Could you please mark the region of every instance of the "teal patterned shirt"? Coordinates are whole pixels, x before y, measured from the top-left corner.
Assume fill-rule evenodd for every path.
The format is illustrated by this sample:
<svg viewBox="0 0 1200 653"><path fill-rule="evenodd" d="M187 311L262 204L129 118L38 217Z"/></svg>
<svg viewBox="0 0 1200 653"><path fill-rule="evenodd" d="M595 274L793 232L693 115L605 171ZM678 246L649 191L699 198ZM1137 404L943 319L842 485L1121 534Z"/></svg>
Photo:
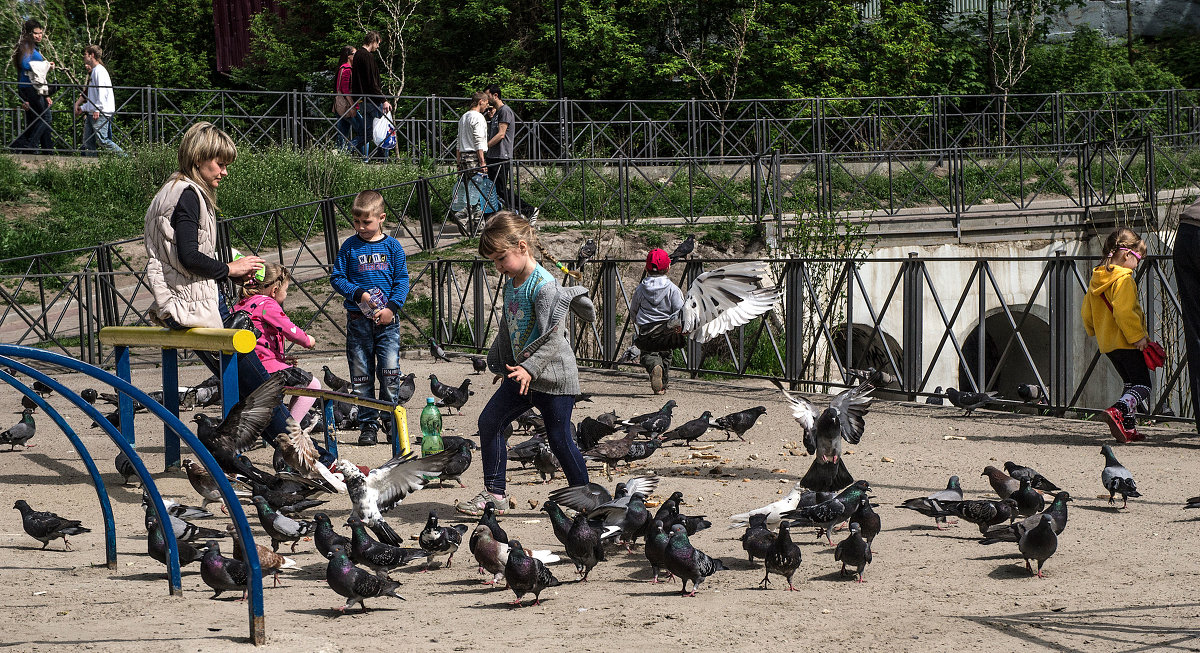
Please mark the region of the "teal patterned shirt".
<svg viewBox="0 0 1200 653"><path fill-rule="evenodd" d="M515 287L512 278L504 285L504 315L513 352L521 352L529 343L538 338L541 334L533 309L538 293L545 284L553 282L553 276L538 263L523 283L519 287Z"/></svg>

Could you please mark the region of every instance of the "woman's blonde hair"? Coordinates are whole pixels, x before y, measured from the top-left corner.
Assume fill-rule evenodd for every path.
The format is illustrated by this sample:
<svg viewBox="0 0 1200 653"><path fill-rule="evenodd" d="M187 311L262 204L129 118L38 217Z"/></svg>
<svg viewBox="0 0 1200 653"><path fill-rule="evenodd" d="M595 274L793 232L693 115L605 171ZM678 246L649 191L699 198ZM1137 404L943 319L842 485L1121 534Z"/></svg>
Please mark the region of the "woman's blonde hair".
<svg viewBox="0 0 1200 653"><path fill-rule="evenodd" d="M1108 272L1112 270L1113 260L1122 249L1128 249L1136 252L1140 255L1144 256L1146 252L1146 245L1142 238L1134 231L1126 227L1120 227L1113 231L1107 238L1103 247L1104 257L1101 262Z"/></svg>
<svg viewBox="0 0 1200 653"><path fill-rule="evenodd" d="M511 211L499 211L489 218L481 230L478 251L481 256L487 257L507 251L518 246L521 241L525 241L530 247L535 248L543 257L568 274L572 273L541 245L531 224L526 219Z"/></svg>
<svg viewBox="0 0 1200 653"><path fill-rule="evenodd" d="M232 139L224 132L210 122L202 121L193 125L185 133L178 149L178 170L180 174L197 184L201 188L208 203L215 211L216 207L215 196L212 189L203 179L199 171L200 166L214 159L226 165L233 163L237 156L237 149Z"/></svg>
<svg viewBox="0 0 1200 653"><path fill-rule="evenodd" d="M262 269L255 273L251 274L243 284L240 293L243 299L259 294L268 295L278 286L291 282L292 276L288 268L276 263L267 262Z"/></svg>

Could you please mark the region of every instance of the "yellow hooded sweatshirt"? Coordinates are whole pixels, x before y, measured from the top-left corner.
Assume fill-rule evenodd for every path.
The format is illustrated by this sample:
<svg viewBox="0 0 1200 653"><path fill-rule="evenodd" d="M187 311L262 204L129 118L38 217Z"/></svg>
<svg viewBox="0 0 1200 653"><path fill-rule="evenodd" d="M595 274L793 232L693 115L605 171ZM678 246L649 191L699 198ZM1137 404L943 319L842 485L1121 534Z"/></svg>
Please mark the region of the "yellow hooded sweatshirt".
<svg viewBox="0 0 1200 653"><path fill-rule="evenodd" d="M1111 266L1111 270L1102 265L1094 269L1082 306L1081 313L1085 330L1088 335L1096 337L1100 353L1107 353L1117 349L1135 349L1134 343L1148 336L1145 326L1145 317L1139 303L1136 285L1131 269L1117 265ZM1112 310L1105 304L1104 297L1112 304Z"/></svg>

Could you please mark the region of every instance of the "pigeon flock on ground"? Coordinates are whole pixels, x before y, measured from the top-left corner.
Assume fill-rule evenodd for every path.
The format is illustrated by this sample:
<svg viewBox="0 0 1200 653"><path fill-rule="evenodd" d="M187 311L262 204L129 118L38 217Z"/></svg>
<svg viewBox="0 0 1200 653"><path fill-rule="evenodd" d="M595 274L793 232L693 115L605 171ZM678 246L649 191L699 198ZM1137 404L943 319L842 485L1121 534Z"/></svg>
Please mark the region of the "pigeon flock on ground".
<svg viewBox="0 0 1200 653"><path fill-rule="evenodd" d="M394 570L420 561L425 572L462 568L513 591L515 605L540 604L544 590L570 583L628 579L630 566L615 563L629 555L643 556L650 583L680 581L680 595L695 597L709 577L737 566L713 554L710 516L687 513L686 496L654 473L637 474L631 467L668 448L745 438L767 411L790 410L812 464L779 500L729 516L729 529L744 529L739 541L751 565L763 564L757 587L793 590L806 569L829 564L805 555L801 544L833 546L833 567L818 570L865 582L875 539L883 530L871 484L846 465L843 446L863 439L874 390L891 380L876 371L864 371L856 385L823 400L804 397L781 387L777 407L748 406L719 417L707 410L696 416L676 414L677 402L668 399L657 411L622 418L614 411L584 416L571 428L585 460L599 465L609 482L623 471L628 477L612 489L597 483L551 490L540 507L561 550L530 550L506 533L498 514L514 508L489 504L478 519L466 524L451 508L429 510L425 524L404 524L413 537L405 540L387 514L408 497L433 483L462 486L478 445L472 437L444 436L444 451L428 456L400 455L371 470L344 457L322 465L312 435L325 427L319 410L275 436L274 460L269 468L254 463L245 454L261 444L261 434L284 396L282 380L267 381L220 419L196 412L196 432L235 489L237 499L253 506L265 543L255 542L263 570L275 579L309 555L307 541L324 560L326 586L345 600L339 611L401 597ZM1011 461L977 468L997 497L967 498L958 475L931 484L928 494L902 501L896 506L932 519L936 530L964 521L979 528L981 545L1003 544L1024 560L1031 576L1043 577L1066 527L1070 494L1032 468ZM195 521L217 518L206 508L216 502L227 513L217 482L203 466L188 458L182 465L199 506L170 503L167 515L159 515L144 496L147 555L165 565L167 524L177 540L181 566L199 562L200 576L216 597L249 587L242 543L232 528L211 528ZM740 262L698 276L687 296L681 325L696 341L705 342L768 311L779 298L776 288L764 286L765 264ZM532 465L543 483L556 481L559 464L550 450L542 418L532 408L507 428L510 471ZM38 510L18 499L23 530L46 548L51 542L91 532L78 521ZM1116 511L1140 496L1133 476L1105 444L1099 480ZM470 377L453 386L430 374L430 392L447 411L462 412L473 396ZM180 409L197 411L220 403L219 386L212 380L180 390ZM0 445L28 448L35 433L35 406L24 408L19 421L0 433ZM994 395L946 389L945 398L968 415L992 402ZM114 466L127 485L143 480L123 453ZM354 407L338 403L334 428L353 427ZM349 393L350 383L323 367L325 388ZM80 394L88 401L116 404L117 397L87 389ZM411 373L402 379L399 404L416 394ZM671 254L672 261L686 259L695 244L691 236ZM455 361L432 339L429 351L436 361ZM469 357L474 375L486 370L485 360ZM594 241L581 254L581 261L596 254ZM1197 496L1185 508L1200 508Z"/></svg>

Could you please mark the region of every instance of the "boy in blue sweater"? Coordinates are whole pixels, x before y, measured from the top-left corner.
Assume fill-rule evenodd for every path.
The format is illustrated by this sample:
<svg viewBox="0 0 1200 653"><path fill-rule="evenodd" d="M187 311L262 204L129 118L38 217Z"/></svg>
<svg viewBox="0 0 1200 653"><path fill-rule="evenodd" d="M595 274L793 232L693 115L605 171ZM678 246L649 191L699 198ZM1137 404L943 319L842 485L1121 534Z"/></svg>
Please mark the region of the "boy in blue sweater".
<svg viewBox="0 0 1200 653"><path fill-rule="evenodd" d="M403 305L409 290L409 278L404 250L398 241L384 233L385 206L382 194L367 189L357 195L352 206L353 223L356 233L341 244L330 279L334 289L345 297L344 305L347 311L347 353L353 393L360 397L375 398L374 379L379 381L379 400L395 402L399 388L399 336L397 313ZM375 445L378 438L378 410L360 407L358 414L360 428L359 445ZM391 414L382 416L383 428L390 429Z"/></svg>

